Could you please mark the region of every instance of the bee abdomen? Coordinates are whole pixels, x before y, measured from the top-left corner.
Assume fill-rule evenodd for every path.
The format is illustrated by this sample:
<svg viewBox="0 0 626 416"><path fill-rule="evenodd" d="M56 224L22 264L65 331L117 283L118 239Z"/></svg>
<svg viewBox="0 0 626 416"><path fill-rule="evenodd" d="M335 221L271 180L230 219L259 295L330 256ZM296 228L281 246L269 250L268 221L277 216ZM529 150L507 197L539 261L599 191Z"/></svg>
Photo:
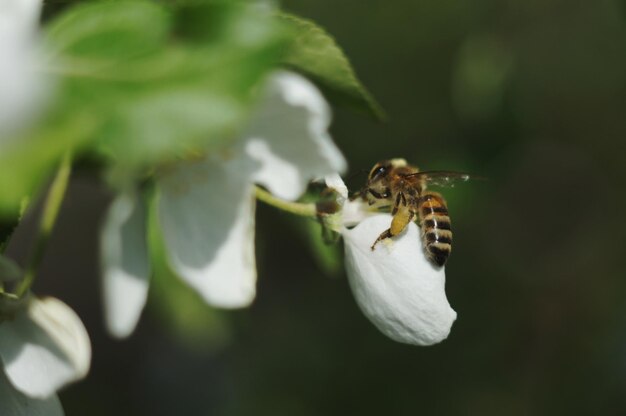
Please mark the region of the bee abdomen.
<svg viewBox="0 0 626 416"><path fill-rule="evenodd" d="M432 193L424 195L421 201L419 214L421 222L423 243L427 256L432 262L441 267L445 264L452 248L452 235L451 224L445 201L440 195Z"/></svg>
<svg viewBox="0 0 626 416"><path fill-rule="evenodd" d="M434 243L434 244L426 244L426 250L428 258L440 267L442 267L446 262L450 254L451 250L451 245L449 244Z"/></svg>

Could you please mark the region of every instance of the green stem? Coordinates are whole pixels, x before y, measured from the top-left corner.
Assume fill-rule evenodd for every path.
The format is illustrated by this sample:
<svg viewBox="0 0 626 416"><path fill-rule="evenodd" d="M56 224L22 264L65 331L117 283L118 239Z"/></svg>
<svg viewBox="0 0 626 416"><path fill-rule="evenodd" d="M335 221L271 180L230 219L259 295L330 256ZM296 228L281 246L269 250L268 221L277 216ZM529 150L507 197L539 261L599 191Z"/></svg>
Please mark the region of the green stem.
<svg viewBox="0 0 626 416"><path fill-rule="evenodd" d="M29 290L33 283L56 221L67 187L71 171L71 159L68 152L64 157L51 184L42 208L42 212L39 225L39 234L36 242L29 260L25 268L25 274L15 293L20 298Z"/></svg>
<svg viewBox="0 0 626 416"><path fill-rule="evenodd" d="M255 194L257 199L267 204L282 210L296 215L308 217L317 217L317 212L316 205L313 203L300 203L287 201L277 198L270 193L256 186L255 189Z"/></svg>

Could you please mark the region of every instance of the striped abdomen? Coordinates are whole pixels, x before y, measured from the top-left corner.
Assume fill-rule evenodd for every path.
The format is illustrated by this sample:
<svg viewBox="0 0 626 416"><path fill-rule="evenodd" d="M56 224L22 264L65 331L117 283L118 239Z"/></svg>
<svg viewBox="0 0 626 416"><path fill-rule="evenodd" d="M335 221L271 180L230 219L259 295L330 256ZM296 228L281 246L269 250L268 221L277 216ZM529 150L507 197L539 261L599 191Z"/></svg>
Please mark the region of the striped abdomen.
<svg viewBox="0 0 626 416"><path fill-rule="evenodd" d="M451 225L445 200L439 193L424 193L420 198L419 212L422 234L423 244L428 258L438 266L444 265L451 251L452 236Z"/></svg>

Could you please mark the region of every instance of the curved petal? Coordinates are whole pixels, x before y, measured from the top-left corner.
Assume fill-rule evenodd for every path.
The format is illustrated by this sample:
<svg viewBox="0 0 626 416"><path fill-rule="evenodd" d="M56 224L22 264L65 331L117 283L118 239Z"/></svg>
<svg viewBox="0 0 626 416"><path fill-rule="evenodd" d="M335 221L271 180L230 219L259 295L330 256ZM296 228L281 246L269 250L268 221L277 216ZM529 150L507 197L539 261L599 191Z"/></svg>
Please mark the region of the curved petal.
<svg viewBox="0 0 626 416"><path fill-rule="evenodd" d="M256 291L256 271L254 253L254 219L255 203L250 176L251 165L249 160L241 158L227 160L212 157L201 161L185 163L160 177L158 183L160 191L159 216L170 264L180 277L201 294L207 303L218 307L235 308L248 306L254 298Z"/></svg>
<svg viewBox="0 0 626 416"><path fill-rule="evenodd" d="M127 336L134 330L147 299L150 269L146 238L147 232L145 206L141 198L132 192L118 195L109 209L101 235L101 260L103 271L103 292L105 312L105 318L108 330L113 335L120 338Z"/></svg>
<svg viewBox="0 0 626 416"><path fill-rule="evenodd" d="M391 216L387 214L380 214L363 221L353 229L344 231L347 272L351 288L362 311L378 329L395 341L419 345L431 345L446 339L457 314L450 306L445 294L445 272L443 268L435 268L426 258L422 247L418 226L414 223L410 223L405 232L391 240L382 241L373 252L370 248L377 237L390 226Z"/></svg>
<svg viewBox="0 0 626 416"><path fill-rule="evenodd" d="M0 370L0 415L7 416L63 416L64 414L61 404L57 396L53 395L44 399L37 399L26 396L14 388L6 377L5 373Z"/></svg>
<svg viewBox="0 0 626 416"><path fill-rule="evenodd" d="M324 181L327 187L335 190L341 199L338 202L342 205L349 197L349 192L347 187L342 179L338 173L332 173L324 176Z"/></svg>
<svg viewBox="0 0 626 416"><path fill-rule="evenodd" d="M0 357L4 364L6 374L10 381L17 389L31 397L42 398L49 396L66 384L83 378L88 373L91 357L91 348L88 335L81 321L74 311L61 301L54 298L47 298L40 300L32 298L25 310L21 311L11 320L0 323Z"/></svg>
<svg viewBox="0 0 626 416"><path fill-rule="evenodd" d="M328 132L330 121L330 109L322 96L315 86L304 78L294 73L279 71L271 76L264 90L256 112L252 116L243 144L244 150L251 159L258 162L260 168L253 174L252 181L265 185L275 196L292 201L301 195L311 179L332 173L346 171L346 161L332 140Z"/></svg>

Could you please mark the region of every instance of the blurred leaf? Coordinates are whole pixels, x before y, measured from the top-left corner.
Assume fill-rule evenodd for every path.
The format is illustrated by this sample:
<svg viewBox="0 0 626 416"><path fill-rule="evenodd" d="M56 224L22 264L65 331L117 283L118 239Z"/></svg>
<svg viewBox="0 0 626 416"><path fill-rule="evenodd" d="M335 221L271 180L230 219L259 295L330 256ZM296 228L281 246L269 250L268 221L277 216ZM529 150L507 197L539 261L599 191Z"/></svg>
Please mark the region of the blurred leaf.
<svg viewBox="0 0 626 416"><path fill-rule="evenodd" d="M4 253L6 249L15 230L22 220L25 212L28 206L29 198L23 198L20 205L19 211L11 213L12 214L4 215L0 210L0 253Z"/></svg>
<svg viewBox="0 0 626 416"><path fill-rule="evenodd" d="M149 304L152 311L156 313L167 329L172 333L174 338L181 341L187 346L194 349L200 349L205 352L209 349L218 349L228 344L231 337L230 327L225 312L210 307L199 295L176 276L167 263L167 254L164 247L155 209L154 199L149 214L149 241L153 271Z"/></svg>
<svg viewBox="0 0 626 416"><path fill-rule="evenodd" d="M119 165L143 167L170 158L176 158L197 147L206 148L232 136L246 116L254 97L251 92L278 60L285 34L269 12L262 13L253 5L227 1L177 5L169 8L151 2L127 1L94 2L76 6L50 25L47 40L55 52L52 68L63 76L62 86L63 100L81 108L87 107L104 121L103 127L95 137L99 154L114 158Z"/></svg>
<svg viewBox="0 0 626 416"><path fill-rule="evenodd" d="M382 121L386 117L382 108L358 79L347 57L332 37L324 30L311 21L289 14L282 13L279 17L293 33L291 43L286 54L282 59L285 64L304 74L319 84L322 89L331 101L339 104L343 104L368 113Z"/></svg>
<svg viewBox="0 0 626 416"><path fill-rule="evenodd" d="M0 220L0 253L4 252L13 233L19 223L20 219L14 212L14 215L6 215L7 218L3 220Z"/></svg>
<svg viewBox="0 0 626 416"><path fill-rule="evenodd" d="M75 109L72 113L61 109L50 114L43 123L26 133L27 137L16 137L1 144L0 156L0 217L15 218L20 211L21 204L25 197L33 194L53 169L57 167L63 155L69 149L82 147L96 131L99 125L96 115Z"/></svg>
<svg viewBox="0 0 626 416"><path fill-rule="evenodd" d="M226 1L167 7L152 2L122 0L91 2L70 7L47 27L45 42L49 58L46 69L59 77L51 110L41 123L3 142L0 154L0 215L13 218L23 197L33 195L66 150L89 151L104 158L115 160L117 169L124 172L141 171L152 164L180 156L196 148L220 144L234 134L245 119L254 98L253 90L278 61L284 41L284 32L273 15L250 4ZM204 24L212 30L189 30ZM186 24L193 15L193 25Z"/></svg>
<svg viewBox="0 0 626 416"><path fill-rule="evenodd" d="M163 8L153 3L138 1L125 1L117 4L113 2L99 2L84 6L79 6L60 16L48 29L48 40L54 47L53 52L63 54L63 59L80 60L110 58L109 63L114 63L120 59L129 58L159 48L167 37L170 27L170 17ZM108 63L103 59L102 64Z"/></svg>

